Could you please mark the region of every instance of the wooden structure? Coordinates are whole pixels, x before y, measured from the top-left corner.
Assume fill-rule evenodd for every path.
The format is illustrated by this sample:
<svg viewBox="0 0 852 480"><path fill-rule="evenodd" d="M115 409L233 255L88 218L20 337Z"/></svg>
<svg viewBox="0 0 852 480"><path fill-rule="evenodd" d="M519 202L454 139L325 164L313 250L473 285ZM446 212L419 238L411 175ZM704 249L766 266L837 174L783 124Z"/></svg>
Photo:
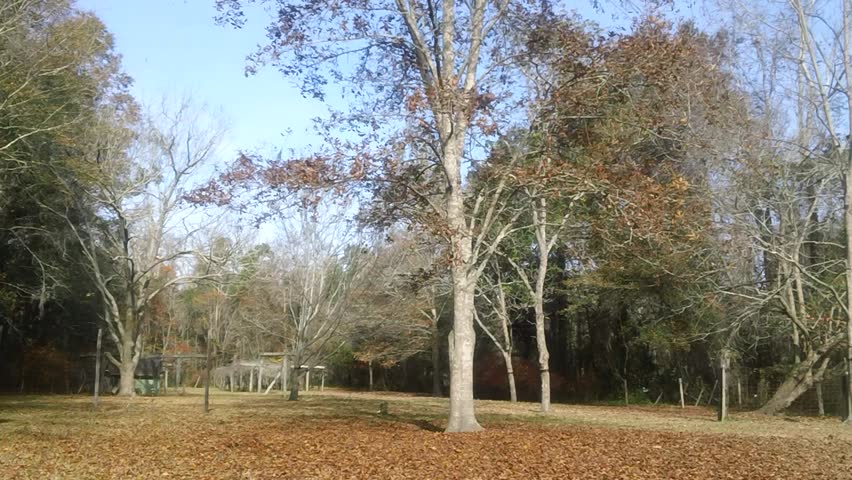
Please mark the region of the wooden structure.
<svg viewBox="0 0 852 480"><path fill-rule="evenodd" d="M166 392L169 387L169 368L173 368L175 373L175 388L178 389L181 394L185 393L182 375L184 362L188 360L199 360L206 359L206 354L171 354L169 355L161 355L163 370L163 388Z"/></svg>
<svg viewBox="0 0 852 480"><path fill-rule="evenodd" d="M277 363L262 359L249 361L242 360L236 361L229 365L216 368L212 373L212 383L221 390L261 392L264 386L274 385L280 377L280 368Z"/></svg>
<svg viewBox="0 0 852 480"><path fill-rule="evenodd" d="M259 360L242 360L236 361L229 365L220 367L213 370L212 380L214 385L222 390L255 392L267 394L277 385L286 393L294 368L290 354L285 352L261 352ZM320 391L324 390L326 366L317 366L301 365L299 369L305 371L304 384L304 390L311 390L311 372L320 373Z"/></svg>

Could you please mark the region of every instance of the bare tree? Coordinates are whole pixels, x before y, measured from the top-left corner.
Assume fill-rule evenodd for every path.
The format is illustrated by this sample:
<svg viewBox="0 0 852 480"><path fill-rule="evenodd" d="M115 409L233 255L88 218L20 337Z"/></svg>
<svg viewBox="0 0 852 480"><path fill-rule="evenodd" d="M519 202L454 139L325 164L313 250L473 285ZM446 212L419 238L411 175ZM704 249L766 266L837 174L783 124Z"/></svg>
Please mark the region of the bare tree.
<svg viewBox="0 0 852 480"><path fill-rule="evenodd" d="M134 395L134 370L143 351L142 328L151 299L170 286L197 277L189 273L176 275L164 282L156 282L165 267L175 268L178 260L191 254L186 241L195 230L187 225L187 210L182 201L194 173L214 156L222 133L222 127L208 121L203 112L184 99L173 111L165 107L160 112L151 115L133 129L116 123L114 114L106 114L83 180L77 184L65 183L70 196L96 204L98 217L83 219L70 218L65 212L51 209L67 222L84 254L86 271L92 276L102 302L103 318L110 338L116 346L118 355L107 353L107 357L120 371L119 395ZM177 245L178 249L166 250L168 244Z"/></svg>
<svg viewBox="0 0 852 480"><path fill-rule="evenodd" d="M319 210L301 210L297 219L281 221L283 237L273 248L273 256L260 266L253 310L243 309L241 314L245 320L261 333L280 340L293 361L294 373L290 387L290 400L298 400L299 377L304 373L303 366L313 367L341 346L340 327L351 320L352 294L363 279L372 254L360 243L348 222L341 215Z"/></svg>

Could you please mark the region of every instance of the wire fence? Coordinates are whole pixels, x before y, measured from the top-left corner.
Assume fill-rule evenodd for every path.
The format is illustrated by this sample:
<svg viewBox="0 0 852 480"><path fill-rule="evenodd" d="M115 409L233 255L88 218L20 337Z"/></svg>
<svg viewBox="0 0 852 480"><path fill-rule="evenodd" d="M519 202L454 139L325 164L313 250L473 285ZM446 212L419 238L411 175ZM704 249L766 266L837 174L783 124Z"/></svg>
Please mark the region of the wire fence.
<svg viewBox="0 0 852 480"><path fill-rule="evenodd" d="M728 371L728 388L727 397L730 408L746 411L759 409L769 401L786 379L786 370L775 368L755 369L736 367ZM841 374L825 378L821 383L815 383L792 403L785 411L792 414L811 416L843 416L845 412L845 397L844 378ZM690 382L684 378L684 398L686 405L718 405L721 397L721 386L718 380L713 383L700 379ZM667 398L678 397L666 394ZM673 388L677 392L678 385Z"/></svg>

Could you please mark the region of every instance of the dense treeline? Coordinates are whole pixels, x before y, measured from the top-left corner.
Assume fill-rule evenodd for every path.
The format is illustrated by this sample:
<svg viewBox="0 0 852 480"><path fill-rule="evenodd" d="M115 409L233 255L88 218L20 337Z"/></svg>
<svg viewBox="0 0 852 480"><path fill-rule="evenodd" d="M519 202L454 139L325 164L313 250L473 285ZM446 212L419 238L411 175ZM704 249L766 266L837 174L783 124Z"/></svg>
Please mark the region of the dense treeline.
<svg viewBox="0 0 852 480"><path fill-rule="evenodd" d="M776 414L809 390L842 375L850 361L852 198L845 187L852 173L848 134L850 107L849 6L825 2L759 6L718 4L732 19L713 34L648 13L620 34L557 11L547 2L389 2L385 9L362 9L358 1L284 2L271 21L269 42L250 58L249 73L269 65L300 84L305 94L323 98L330 83L351 91L352 102L316 127L327 143L307 158L242 154L212 179L201 175L217 158L222 129L217 119L188 100L141 107L131 97L109 34L97 18L62 0L13 0L0 8L0 236L0 381L4 389L66 392L86 387L82 355L91 352L98 328L106 332L108 360L118 372L117 393L133 395L133 372L143 355L210 352L217 366L257 358L264 352L289 352L295 367L289 398L297 399L302 366L327 365L332 383L353 388L386 388L451 395L450 430L476 430L472 396L539 401L546 412L551 401L673 400L678 379L711 388L722 356L773 385L761 411ZM248 14L236 0L217 2L222 23L241 26ZM276 237L257 240L245 226L256 221L273 223ZM357 67L338 58L357 56ZM769 29L767 19L786 28Z"/></svg>

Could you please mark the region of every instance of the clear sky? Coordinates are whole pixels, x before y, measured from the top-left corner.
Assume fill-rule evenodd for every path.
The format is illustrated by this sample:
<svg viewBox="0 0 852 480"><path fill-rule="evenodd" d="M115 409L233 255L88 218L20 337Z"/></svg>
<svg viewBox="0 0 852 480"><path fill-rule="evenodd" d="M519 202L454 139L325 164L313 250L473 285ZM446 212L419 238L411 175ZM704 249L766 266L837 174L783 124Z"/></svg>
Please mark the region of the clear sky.
<svg viewBox="0 0 852 480"><path fill-rule="evenodd" d="M242 30L217 26L213 18L216 12L212 0L77 0L79 8L96 12L115 38L117 51L122 55L124 70L134 78L134 95L143 102L157 102L162 96L177 97L188 94L197 102L207 104L212 110L221 110L230 127L230 134L224 143L223 156L234 157L237 150L261 147L307 149L315 138L310 134L311 118L321 115L326 111L321 103L302 98L298 91L274 69L270 68L248 78L244 74L245 57L264 39L264 18L257 16Z"/></svg>

